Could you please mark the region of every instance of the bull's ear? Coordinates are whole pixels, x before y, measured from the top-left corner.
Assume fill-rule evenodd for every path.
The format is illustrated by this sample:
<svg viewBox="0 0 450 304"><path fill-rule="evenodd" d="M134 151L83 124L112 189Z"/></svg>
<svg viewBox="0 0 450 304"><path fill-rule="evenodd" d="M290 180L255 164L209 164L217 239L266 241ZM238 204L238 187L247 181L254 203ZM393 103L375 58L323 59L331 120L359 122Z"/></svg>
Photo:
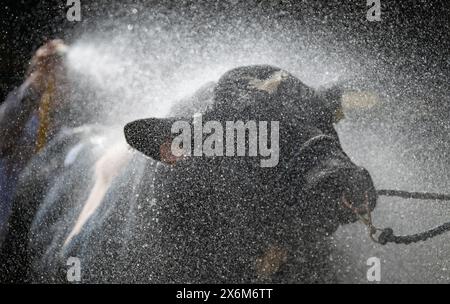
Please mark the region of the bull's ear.
<svg viewBox="0 0 450 304"><path fill-rule="evenodd" d="M150 118L148 119L137 120L127 124L124 128L124 132L127 143L133 148L158 161L164 161L168 159L166 151L161 147L167 147L167 142L169 142L172 137L171 130L172 124L177 120L171 119ZM161 157L162 154L165 157Z"/></svg>

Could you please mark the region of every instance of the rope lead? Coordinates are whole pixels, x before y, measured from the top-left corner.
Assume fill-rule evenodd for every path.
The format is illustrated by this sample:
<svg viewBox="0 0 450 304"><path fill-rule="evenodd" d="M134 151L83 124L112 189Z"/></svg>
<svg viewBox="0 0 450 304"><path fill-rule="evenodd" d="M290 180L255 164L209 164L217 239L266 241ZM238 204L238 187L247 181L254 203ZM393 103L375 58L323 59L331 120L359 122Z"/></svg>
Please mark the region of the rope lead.
<svg viewBox="0 0 450 304"><path fill-rule="evenodd" d="M446 200L450 201L450 195L444 194L431 193L423 192L411 192L396 190L388 190L382 189L384 190L378 190L377 193L380 196L392 196L399 197L407 199L411 199L432 200Z"/></svg>
<svg viewBox="0 0 450 304"><path fill-rule="evenodd" d="M370 221L370 222L361 221L367 226L368 226L371 239L377 243L384 245L388 243L403 244L407 245L413 243L424 241L444 233L450 231L450 221L439 226L420 233L403 236L396 236L392 228L376 229L376 230L381 232L377 239L374 235L375 230L371 220ZM380 196L394 196L409 199L436 200L450 200L450 195L444 194L414 192L412 192L393 190L378 190L377 193ZM370 210L368 210L368 217L371 219ZM354 212L356 213L356 209L350 208Z"/></svg>

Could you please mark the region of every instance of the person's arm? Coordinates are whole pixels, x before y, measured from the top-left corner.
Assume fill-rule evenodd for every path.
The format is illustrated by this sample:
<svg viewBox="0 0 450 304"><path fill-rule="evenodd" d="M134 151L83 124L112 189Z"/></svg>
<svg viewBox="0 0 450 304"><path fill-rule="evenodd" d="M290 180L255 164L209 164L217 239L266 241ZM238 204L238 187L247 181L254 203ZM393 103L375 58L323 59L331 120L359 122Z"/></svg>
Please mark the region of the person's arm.
<svg viewBox="0 0 450 304"><path fill-rule="evenodd" d="M46 89L50 78L53 77L54 71L62 65L58 55L58 49L65 44L60 40L52 40L38 49L32 59L30 68L28 72L28 77L22 85L10 93L3 104L0 105L0 158L4 157L12 152L15 145L18 141L22 134L26 124L31 114L34 110L38 109L40 100L43 93Z"/></svg>

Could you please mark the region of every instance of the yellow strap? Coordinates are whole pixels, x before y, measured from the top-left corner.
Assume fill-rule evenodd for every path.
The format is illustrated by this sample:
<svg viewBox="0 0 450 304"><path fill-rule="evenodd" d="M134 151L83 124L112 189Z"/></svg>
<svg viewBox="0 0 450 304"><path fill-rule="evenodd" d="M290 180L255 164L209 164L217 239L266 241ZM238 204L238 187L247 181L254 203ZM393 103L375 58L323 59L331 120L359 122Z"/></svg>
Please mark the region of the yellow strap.
<svg viewBox="0 0 450 304"><path fill-rule="evenodd" d="M44 148L48 138L47 138L50 127L50 113L51 107L53 103L55 87L54 80L49 80L49 82L46 90L42 96L40 103L39 110L39 127L36 142L36 152L40 151Z"/></svg>

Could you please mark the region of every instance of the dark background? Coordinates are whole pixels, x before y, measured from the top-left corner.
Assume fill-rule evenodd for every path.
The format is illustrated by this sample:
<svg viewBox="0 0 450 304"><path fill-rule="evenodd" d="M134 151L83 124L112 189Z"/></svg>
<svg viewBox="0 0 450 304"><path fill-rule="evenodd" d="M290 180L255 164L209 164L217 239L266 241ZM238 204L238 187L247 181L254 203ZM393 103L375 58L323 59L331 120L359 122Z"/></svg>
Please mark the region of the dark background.
<svg viewBox="0 0 450 304"><path fill-rule="evenodd" d="M82 0L82 22L69 22L66 18L66 1L22 1L3 1L0 5L0 99L2 100L11 89L21 83L29 61L34 51L46 40L61 37L69 42L94 25L96 18L102 17L115 6L120 7L140 3L151 9L157 7L168 12L176 10L182 11L198 19L225 14L244 15L258 8L261 18L294 18L306 24L316 23L322 30L323 34L345 43L349 48L366 49L382 60L389 62L395 59L397 69L405 70L413 76L422 73L425 65L428 72L445 76L435 79L439 88L448 83L450 67L450 0L435 1L413 0L392 1L381 0L382 10L382 22L367 22L366 17L367 8L366 0L342 1L292 0L240 1L122 1L112 4L99 4L92 1Z"/></svg>
<svg viewBox="0 0 450 304"><path fill-rule="evenodd" d="M340 128L340 135L344 148L355 161L368 169L379 187L414 191L424 191L448 193L449 186L450 116L450 0L381 0L382 8L381 22L370 22L366 20L367 5L365 0L331 0L327 1L311 0L241 0L194 1L174 0L144 1L145 7L168 13L180 10L200 24L210 19L232 16L256 16L262 19L296 19L299 26L303 24L313 28L317 39L335 42L337 48L364 54L363 59L371 58L376 60L367 60L364 72L370 74L367 78L387 91L392 87L390 103L358 118L349 119ZM103 4L82 0L82 21L72 23L66 20L66 0L37 2L18 0L0 2L0 103L11 89L22 82L29 60L35 51L45 40L53 38L64 38L69 44L85 32L96 26L96 21L112 12L116 16L129 9L122 8L143 2L127 0ZM337 242L345 243L359 260L365 273L365 260L371 256L381 256L385 259L387 282L428 282L438 280L448 282L448 239L439 237L423 245L398 247L394 250L373 246L368 242L361 244L359 235L367 235L363 226L351 226L337 236ZM378 225L402 228L405 234L428 229L447 220L448 204L443 202L440 208L430 207L429 202L392 201L380 203L375 220ZM354 282L357 275L351 270L343 282ZM350 269L355 264L353 257L348 263ZM374 132L367 132L373 126Z"/></svg>

